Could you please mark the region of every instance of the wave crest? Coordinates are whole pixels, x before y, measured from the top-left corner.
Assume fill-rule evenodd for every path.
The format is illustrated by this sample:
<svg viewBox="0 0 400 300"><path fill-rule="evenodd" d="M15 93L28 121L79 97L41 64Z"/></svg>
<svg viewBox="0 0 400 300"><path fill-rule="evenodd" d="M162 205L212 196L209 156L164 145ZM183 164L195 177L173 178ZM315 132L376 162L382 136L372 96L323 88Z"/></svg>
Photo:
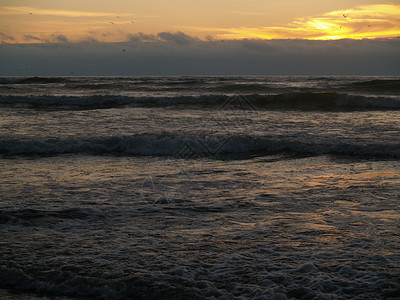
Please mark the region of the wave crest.
<svg viewBox="0 0 400 300"><path fill-rule="evenodd" d="M39 96L0 96L0 106L13 106L40 109L93 109L116 108L129 106L138 107L160 107L171 106L210 107L218 107L239 96L233 96L214 94L215 95L191 96L165 97L140 97L96 95L90 96L51 96L47 95ZM333 93L295 92L271 95L252 94L254 95L241 95L240 97L260 109L271 110L310 110L333 111L350 110L354 111L361 110L400 110L400 98L396 97L372 97ZM241 105L236 108L243 108Z"/></svg>
<svg viewBox="0 0 400 300"><path fill-rule="evenodd" d="M77 139L53 139L43 140L37 139L23 140L12 138L3 138L0 142L0 152L4 157L15 156L49 156L65 154L148 156L169 156L186 159L211 158L218 159L259 156L275 154L312 155L331 155L400 158L400 144L395 142L391 144L383 143L364 143L366 141L329 139L302 139L294 137L278 136L219 135L203 136L193 136L177 135L169 133L161 133L159 134L141 134L129 136L92 137Z"/></svg>

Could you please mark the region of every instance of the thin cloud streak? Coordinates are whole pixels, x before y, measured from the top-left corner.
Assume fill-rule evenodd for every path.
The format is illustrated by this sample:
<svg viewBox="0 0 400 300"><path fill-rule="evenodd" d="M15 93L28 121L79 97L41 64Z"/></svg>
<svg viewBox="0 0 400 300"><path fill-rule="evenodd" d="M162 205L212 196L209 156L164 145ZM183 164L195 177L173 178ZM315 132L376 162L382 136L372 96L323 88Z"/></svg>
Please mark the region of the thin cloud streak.
<svg viewBox="0 0 400 300"><path fill-rule="evenodd" d="M79 11L38 9L26 6L21 7L13 6L0 7L0 25L4 28L3 35L0 35L0 43L24 43L28 42L45 43L51 41L53 36L63 35L70 41L78 42L89 37L106 42L121 42L126 41L126 35L134 29L140 31L143 26L142 19L153 19L159 17L156 15L140 15L124 13L110 13ZM39 39L29 39L29 36L37 37ZM13 39L6 38L13 35Z"/></svg>
<svg viewBox="0 0 400 300"><path fill-rule="evenodd" d="M0 15L25 15L27 14L47 16L73 17L116 17L117 13L109 13L97 12L81 11L59 10L41 9L25 6L7 6L3 7L1 12L0 10ZM123 14L118 13L119 17L120 16L136 16L131 14Z"/></svg>
<svg viewBox="0 0 400 300"><path fill-rule="evenodd" d="M0 40L7 41L15 41L15 38L12 36L5 34L1 32L0 33Z"/></svg>

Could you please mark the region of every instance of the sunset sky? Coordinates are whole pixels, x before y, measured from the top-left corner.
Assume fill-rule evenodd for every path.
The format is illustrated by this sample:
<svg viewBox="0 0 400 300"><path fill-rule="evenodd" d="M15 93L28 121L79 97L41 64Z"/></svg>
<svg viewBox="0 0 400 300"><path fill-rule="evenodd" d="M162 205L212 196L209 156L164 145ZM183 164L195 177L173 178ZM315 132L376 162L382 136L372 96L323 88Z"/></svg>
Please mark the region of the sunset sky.
<svg viewBox="0 0 400 300"><path fill-rule="evenodd" d="M284 0L276 1L254 0L243 1L233 0L204 0L200 1L164 0L135 1L127 0L106 1L102 0L73 0L65 1L43 0L0 0L0 41L11 43L77 41L92 38L99 41L114 42L126 41L129 35L137 33L154 34L161 32L180 32L203 39L240 39L245 38L268 39L303 39L380 38L400 36L400 1L358 0L338 0L332 1L310 0Z"/></svg>
<svg viewBox="0 0 400 300"><path fill-rule="evenodd" d="M148 44L162 43L166 44L183 45L189 42L208 43L250 40L258 41L309 40L341 40L345 39L358 40L364 39L386 41L400 37L400 4L398 0L337 0L333 1L309 0L284 0L276 1L254 0L243 1L233 0L210 0L194 1L172 0L168 1L154 0L143 1L121 0L108 1L102 0L73 0L65 1L43 0L0 0L0 41L1 45L0 60L10 51L11 45L58 44L106 43L110 44L138 42Z"/></svg>

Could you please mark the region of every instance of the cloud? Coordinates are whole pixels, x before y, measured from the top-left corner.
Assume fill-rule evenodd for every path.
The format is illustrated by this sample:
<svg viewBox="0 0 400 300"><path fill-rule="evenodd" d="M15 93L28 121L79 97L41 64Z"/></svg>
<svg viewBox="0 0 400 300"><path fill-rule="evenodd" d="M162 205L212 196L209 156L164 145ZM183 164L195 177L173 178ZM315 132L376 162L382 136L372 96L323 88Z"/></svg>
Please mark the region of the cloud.
<svg viewBox="0 0 400 300"><path fill-rule="evenodd" d="M1 68L0 75L4 76L19 75L68 75L72 72L76 75L130 76L135 75L328 75L400 75L400 38L387 39L341 40L261 40L249 39L220 41L216 40L203 41L187 35L174 33L150 35L139 33L131 36L129 41L121 43L105 43L90 39L77 43L68 42L61 36L54 36L60 43L30 44L6 44L0 45Z"/></svg>
<svg viewBox="0 0 400 300"><path fill-rule="evenodd" d="M62 35L53 35L52 37L52 41L54 41L58 43L67 43L68 41L68 40L65 36L61 34Z"/></svg>
<svg viewBox="0 0 400 300"><path fill-rule="evenodd" d="M69 42L67 38L63 35L52 35L46 38L34 36L33 35L25 34L24 36L24 40L30 42L52 43L67 43Z"/></svg>
<svg viewBox="0 0 400 300"><path fill-rule="evenodd" d="M1 32L0 33L0 40L7 41L13 41L16 39L12 36L8 35Z"/></svg>
<svg viewBox="0 0 400 300"><path fill-rule="evenodd" d="M152 34L146 34L139 32L140 33L133 34L129 34L127 35L128 41L139 43L142 42L154 42L158 40L157 36Z"/></svg>
<svg viewBox="0 0 400 300"><path fill-rule="evenodd" d="M92 11L58 10L36 8L28 6L4 6L0 5L0 28L8 28L8 34L13 34L14 40L6 40L4 36L0 36L0 41L17 43L34 42L40 43L55 42L78 41L87 36L91 31L94 38L109 42L123 41L126 36L124 31L128 31L134 27L132 20L139 18L134 14L126 13L107 13ZM108 36L103 34L110 31L114 34ZM111 25L110 22L115 22L115 26ZM65 37L56 38L61 34Z"/></svg>
<svg viewBox="0 0 400 300"><path fill-rule="evenodd" d="M146 42L164 42L168 44L177 45L186 45L190 43L196 41L200 41L197 38L189 36L182 32L174 32L176 33L168 32L162 32L155 35L151 34L145 34L140 32L136 34L129 34L127 35L128 41L137 43Z"/></svg>
<svg viewBox="0 0 400 300"><path fill-rule="evenodd" d="M184 45L196 40L196 39L187 35L182 32L171 33L169 32L162 32L158 34L157 37L164 41L169 42L180 45Z"/></svg>
<svg viewBox="0 0 400 300"><path fill-rule="evenodd" d="M38 37L30 35L24 35L24 40L29 41L42 41L42 39Z"/></svg>

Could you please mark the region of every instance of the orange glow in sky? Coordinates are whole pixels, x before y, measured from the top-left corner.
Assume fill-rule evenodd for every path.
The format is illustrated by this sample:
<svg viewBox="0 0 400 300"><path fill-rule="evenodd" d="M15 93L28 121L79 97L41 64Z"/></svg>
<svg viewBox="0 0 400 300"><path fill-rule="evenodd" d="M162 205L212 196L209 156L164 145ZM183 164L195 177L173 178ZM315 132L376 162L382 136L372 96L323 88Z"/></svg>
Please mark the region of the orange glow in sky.
<svg viewBox="0 0 400 300"><path fill-rule="evenodd" d="M337 0L334 4L313 0L298 1L284 0L277 2L250 0L245 3L235 0L229 2L224 0L216 1L182 1L174 0L168 1L152 0L144 2L122 0L93 2L72 0L61 4L57 1L43 0L32 1L24 0L3 0L0 4L0 42L9 43L78 42L84 40L96 40L106 42L120 42L127 41L130 35L139 33L154 34L161 32L181 32L204 40L209 39L311 39L316 40L339 39L390 38L400 36L400 5L393 1L375 1Z"/></svg>
<svg viewBox="0 0 400 300"><path fill-rule="evenodd" d="M318 40L339 39L348 38L352 39L375 38L387 38L400 36L400 5L371 5L367 6L362 6L352 9L339 10L326 13L319 16L306 17L297 19L285 26L276 26L257 28L229 28L226 33L217 34L218 38L236 39L247 38L274 39L313 39Z"/></svg>

